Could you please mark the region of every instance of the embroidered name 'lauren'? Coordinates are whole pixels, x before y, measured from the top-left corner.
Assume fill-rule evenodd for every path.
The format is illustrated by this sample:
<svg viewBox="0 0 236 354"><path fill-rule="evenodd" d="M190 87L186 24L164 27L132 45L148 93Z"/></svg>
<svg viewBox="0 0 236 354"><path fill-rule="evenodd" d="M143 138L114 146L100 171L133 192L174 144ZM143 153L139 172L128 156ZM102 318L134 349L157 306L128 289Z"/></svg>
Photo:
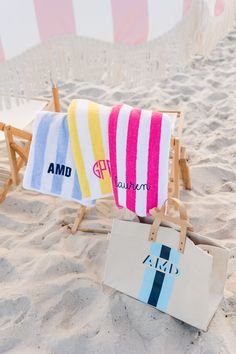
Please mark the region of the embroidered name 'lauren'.
<svg viewBox="0 0 236 354"><path fill-rule="evenodd" d="M151 188L151 186L147 184L135 184L131 182L127 183L128 182L124 182L118 181L117 177L115 177L115 183L117 188L125 189L128 190L132 189L137 191L142 190L148 190L148 192Z"/></svg>
<svg viewBox="0 0 236 354"><path fill-rule="evenodd" d="M152 255L148 255L144 260L143 263L149 267L154 268L159 271L175 276L179 276L180 272L178 268L172 263L168 260L158 257Z"/></svg>
<svg viewBox="0 0 236 354"><path fill-rule="evenodd" d="M71 171L73 170L69 167L62 164L60 164L50 163L48 169L47 173L51 173L53 174L60 175L68 177L72 176L71 175Z"/></svg>

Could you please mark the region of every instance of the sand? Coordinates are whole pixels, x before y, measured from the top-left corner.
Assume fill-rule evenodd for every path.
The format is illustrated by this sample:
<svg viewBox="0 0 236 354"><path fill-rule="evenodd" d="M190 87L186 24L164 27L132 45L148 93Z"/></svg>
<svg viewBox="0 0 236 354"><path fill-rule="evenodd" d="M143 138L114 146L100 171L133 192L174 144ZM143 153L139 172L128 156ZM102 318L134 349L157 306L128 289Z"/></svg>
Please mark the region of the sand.
<svg viewBox="0 0 236 354"><path fill-rule="evenodd" d="M72 82L60 85L64 110L72 98L87 98L106 104L113 104L121 101L136 106L155 109L159 107L180 108L185 111L185 130L183 138L189 153L193 187L193 191L181 191L181 197L186 203L191 221L197 231L216 240L231 250L224 298L207 332L202 332L127 296L101 285L108 244L107 235L78 233L68 237L68 228L72 224L78 208L77 204L22 190L21 185L10 192L5 202L0 205L0 280L1 284L0 307L0 353L19 354L81 354L104 353L141 354L145 353L172 354L192 353L197 354L236 353L236 169L236 129L235 120L236 102L235 98L236 86L236 25L234 30L220 43L208 59L196 58L185 73L179 73L159 84L152 85L149 89L138 87L131 88L99 86L86 82ZM82 226L87 227L110 227L113 217L122 217L123 212L116 209L112 200L100 200L95 208L90 209ZM0 152L4 155L2 143Z"/></svg>

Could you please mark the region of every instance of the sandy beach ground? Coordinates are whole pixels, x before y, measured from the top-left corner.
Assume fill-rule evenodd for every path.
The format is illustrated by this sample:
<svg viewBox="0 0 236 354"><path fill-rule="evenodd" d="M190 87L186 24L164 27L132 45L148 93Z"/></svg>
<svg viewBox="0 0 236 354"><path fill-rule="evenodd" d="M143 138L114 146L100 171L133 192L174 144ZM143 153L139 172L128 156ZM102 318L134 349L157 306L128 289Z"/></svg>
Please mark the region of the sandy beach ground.
<svg viewBox="0 0 236 354"><path fill-rule="evenodd" d="M78 208L77 204L23 190L20 186L10 192L5 202L0 205L0 353L19 354L90 354L94 353L109 354L145 354L181 354L186 353L197 354L236 353L236 169L236 26L217 47L208 59L197 58L187 70L147 89L135 87L128 90L121 87L110 87L83 82L73 82L62 84L60 88L64 111L72 98L88 98L104 104L112 104L122 102L145 108L156 109L160 107L180 108L185 111L185 129L183 140L189 151L193 191L181 191L181 197L186 203L191 221L197 231L218 241L230 249L230 256L227 281L223 300L213 320L207 333L202 332L127 296L101 285L108 243L106 235L86 235L79 233L68 237L68 227L72 224ZM95 208L89 210L83 227L93 227L110 226L113 217L121 217L122 211L117 211L112 200L99 200ZM3 143L0 152L4 155Z"/></svg>

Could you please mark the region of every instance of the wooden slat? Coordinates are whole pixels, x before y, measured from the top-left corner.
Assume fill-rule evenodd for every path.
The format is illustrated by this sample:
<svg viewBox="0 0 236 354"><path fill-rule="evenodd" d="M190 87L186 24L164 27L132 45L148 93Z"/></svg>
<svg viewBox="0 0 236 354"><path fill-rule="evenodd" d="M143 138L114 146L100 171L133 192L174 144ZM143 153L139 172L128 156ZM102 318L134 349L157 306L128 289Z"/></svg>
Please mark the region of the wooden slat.
<svg viewBox="0 0 236 354"><path fill-rule="evenodd" d="M192 185L191 181L189 165L188 166L187 159L186 148L182 146L181 148L180 161L180 169L183 181L184 187L186 190L190 190L192 189Z"/></svg>
<svg viewBox="0 0 236 354"><path fill-rule="evenodd" d="M160 111L158 112L167 113L176 113L177 114L177 118L179 118L182 112L181 110L172 110L166 109L157 110Z"/></svg>
<svg viewBox="0 0 236 354"><path fill-rule="evenodd" d="M57 86L53 86L52 88L53 98L54 104L54 108L55 112L60 112L61 110L60 106L59 91Z"/></svg>
<svg viewBox="0 0 236 354"><path fill-rule="evenodd" d="M184 127L184 117L183 112L180 112L178 122L178 135L176 135L180 138L182 135Z"/></svg>
<svg viewBox="0 0 236 354"><path fill-rule="evenodd" d="M0 123L0 131L4 131L5 124L1 122Z"/></svg>
<svg viewBox="0 0 236 354"><path fill-rule="evenodd" d="M28 132L22 130L11 126L7 126L6 129L12 132L11 133L11 134L17 137L22 139L31 141L32 139L32 134Z"/></svg>
<svg viewBox="0 0 236 354"><path fill-rule="evenodd" d="M15 143L11 143L10 145L11 149L12 149L17 153L20 155L20 156L24 161L26 163L28 159L28 156L26 154L25 149L24 149L20 146Z"/></svg>
<svg viewBox="0 0 236 354"><path fill-rule="evenodd" d="M0 122L0 131L4 131L10 167L10 172L2 171L0 169L0 181L3 184L0 188L0 203L4 200L9 189L12 184L18 185L20 181L19 171L27 162L30 146L32 138L32 134L17 128L9 126L7 126L2 122ZM33 100L45 102L44 110L51 110L53 101L50 99L46 99L35 97L31 99ZM15 137L23 140L24 147L23 147L13 140ZM22 95L17 97L19 98L26 99ZM58 97L59 101L59 93L57 91ZM17 158L16 154L20 155Z"/></svg>
<svg viewBox="0 0 236 354"><path fill-rule="evenodd" d="M180 177L179 173L179 169L180 151L180 142L178 138L175 138L174 142L173 155L173 196L179 199L180 195L180 181L179 177Z"/></svg>
<svg viewBox="0 0 236 354"><path fill-rule="evenodd" d="M112 231L107 229L103 229L87 228L78 228L78 232L79 231L87 233L94 233L103 234L107 234Z"/></svg>
<svg viewBox="0 0 236 354"><path fill-rule="evenodd" d="M86 214L87 209L86 206L81 206L79 210L78 215L75 219L74 223L72 227L71 232L73 234L75 234L84 218Z"/></svg>
<svg viewBox="0 0 236 354"><path fill-rule="evenodd" d="M10 126L6 126L4 130L6 142L7 152L8 152L10 168L13 182L15 185L19 184L19 179L17 165L17 159L14 151L11 147L11 144L13 144L13 138L12 131Z"/></svg>

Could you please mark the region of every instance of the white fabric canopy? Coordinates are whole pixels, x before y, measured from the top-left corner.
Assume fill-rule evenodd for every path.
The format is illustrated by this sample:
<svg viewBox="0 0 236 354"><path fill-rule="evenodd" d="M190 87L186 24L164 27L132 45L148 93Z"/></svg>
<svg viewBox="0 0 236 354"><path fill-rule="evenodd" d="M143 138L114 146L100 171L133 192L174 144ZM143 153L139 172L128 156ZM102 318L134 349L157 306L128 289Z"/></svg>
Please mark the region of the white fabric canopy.
<svg viewBox="0 0 236 354"><path fill-rule="evenodd" d="M24 129L28 127L35 117L37 112L43 110L48 105L49 101L42 99L34 99L28 100L20 98L12 100L11 105L11 109L9 109L9 106L4 103L0 112L0 121L7 125L11 125L20 129ZM4 134L0 134L0 141L5 140Z"/></svg>
<svg viewBox="0 0 236 354"><path fill-rule="evenodd" d="M193 54L207 55L221 37L225 34L233 20L235 11L235 0L85 0L1 0L0 5L0 92L18 94L34 95L44 88L46 82L59 80L78 79L119 84L124 81L128 85L150 83L157 80L165 74L167 70L178 70L184 67Z"/></svg>

